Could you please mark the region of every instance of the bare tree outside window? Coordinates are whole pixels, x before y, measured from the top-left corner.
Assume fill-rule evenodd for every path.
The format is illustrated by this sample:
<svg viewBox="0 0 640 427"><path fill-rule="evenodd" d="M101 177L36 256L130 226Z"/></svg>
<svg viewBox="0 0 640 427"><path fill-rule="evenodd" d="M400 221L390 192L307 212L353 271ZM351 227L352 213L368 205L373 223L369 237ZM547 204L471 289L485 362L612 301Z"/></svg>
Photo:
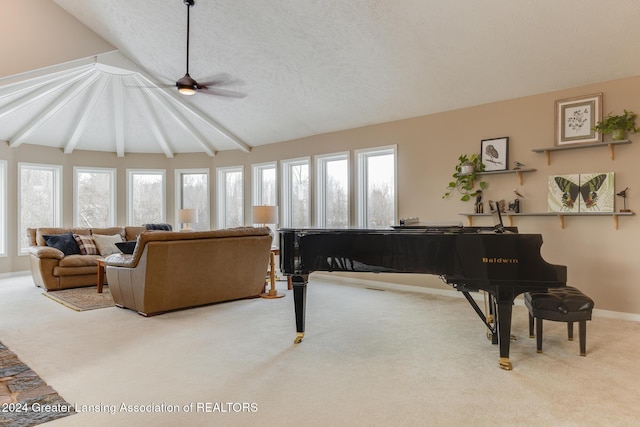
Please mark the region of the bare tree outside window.
<svg viewBox="0 0 640 427"><path fill-rule="evenodd" d="M226 228L239 227L244 225L244 205L243 182L243 171L242 167L232 167L228 168L218 168L218 192L217 196L218 200L218 228Z"/></svg>
<svg viewBox="0 0 640 427"><path fill-rule="evenodd" d="M348 228L350 216L349 213L349 186L348 155L347 153L322 156L316 157L317 173L317 189L316 196L317 218L318 226L328 228Z"/></svg>
<svg viewBox="0 0 640 427"><path fill-rule="evenodd" d="M397 210L396 203L396 176L395 172L396 154L395 146L377 149L358 151L358 178L357 188L359 193L357 202L359 226L370 228L386 228L396 223L396 214Z"/></svg>
<svg viewBox="0 0 640 427"><path fill-rule="evenodd" d="M20 252L25 253L29 243L27 237L26 229L31 228L60 226L61 210L61 190L60 186L62 166L19 164L19 205L20 213L19 217L20 241Z"/></svg>
<svg viewBox="0 0 640 427"><path fill-rule="evenodd" d="M139 171L129 171L129 223L132 225L139 225L165 222L165 176L164 171Z"/></svg>
<svg viewBox="0 0 640 427"><path fill-rule="evenodd" d="M197 218L195 223L191 224L191 228L198 230L206 230L210 229L209 194L209 175L205 172L193 172L181 171L179 175L180 192L179 197L180 203L178 208L196 209Z"/></svg>
<svg viewBox="0 0 640 427"><path fill-rule="evenodd" d="M302 159L282 160L282 214L283 227L297 227L301 228L310 226L310 179L309 175L310 167L310 160L307 158Z"/></svg>
<svg viewBox="0 0 640 427"><path fill-rule="evenodd" d="M75 225L79 227L110 227L115 225L115 170L96 170L81 168L75 168Z"/></svg>

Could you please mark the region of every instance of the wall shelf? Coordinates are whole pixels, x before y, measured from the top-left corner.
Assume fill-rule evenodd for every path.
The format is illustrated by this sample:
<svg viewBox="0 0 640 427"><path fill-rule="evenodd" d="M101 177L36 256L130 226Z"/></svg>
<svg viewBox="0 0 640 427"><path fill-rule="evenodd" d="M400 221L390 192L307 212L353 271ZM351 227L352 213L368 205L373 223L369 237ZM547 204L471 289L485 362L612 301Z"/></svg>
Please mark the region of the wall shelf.
<svg viewBox="0 0 640 427"><path fill-rule="evenodd" d="M522 168L520 169L503 170L495 171L489 171L481 172L477 173L478 176L483 175L489 175L504 174L515 173L517 176L519 181L519 185L523 185L523 173L530 172L535 172L536 170L537 169L529 168Z"/></svg>
<svg viewBox="0 0 640 427"><path fill-rule="evenodd" d="M633 141L627 140L621 140L619 141L614 141L604 142L589 144L580 144L561 146L544 148L540 148L532 149L533 152L540 153L545 153L547 165L550 165L551 159L551 152L558 151L578 149L600 147L608 146L611 160L614 160L614 146L622 144L629 144Z"/></svg>
<svg viewBox="0 0 640 427"><path fill-rule="evenodd" d="M557 217L560 223L560 227L564 229L564 218L571 216L608 216L613 218L614 224L614 228L618 230L618 218L621 216L631 216L635 215L635 212L582 212L584 213L576 212L543 212L521 213L510 213L508 212L502 215L507 217L509 222L508 226L513 226L513 217L518 216L538 216ZM491 217L491 214L483 214L459 213L459 215L463 215L467 217L468 225L473 226L473 217Z"/></svg>

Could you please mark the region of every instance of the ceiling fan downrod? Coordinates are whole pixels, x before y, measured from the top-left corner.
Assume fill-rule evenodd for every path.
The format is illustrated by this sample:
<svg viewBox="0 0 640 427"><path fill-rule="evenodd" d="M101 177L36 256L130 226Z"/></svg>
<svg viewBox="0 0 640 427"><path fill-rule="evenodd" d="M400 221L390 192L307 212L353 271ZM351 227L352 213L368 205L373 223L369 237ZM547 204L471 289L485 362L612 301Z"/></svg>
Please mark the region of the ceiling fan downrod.
<svg viewBox="0 0 640 427"><path fill-rule="evenodd" d="M189 72L189 53L190 31L190 8L195 5L195 0L184 0L184 3L187 7L187 32L186 55L186 75L176 82L176 84L178 87L178 92L184 95L192 95L196 93L197 88L197 84L195 80L190 77Z"/></svg>

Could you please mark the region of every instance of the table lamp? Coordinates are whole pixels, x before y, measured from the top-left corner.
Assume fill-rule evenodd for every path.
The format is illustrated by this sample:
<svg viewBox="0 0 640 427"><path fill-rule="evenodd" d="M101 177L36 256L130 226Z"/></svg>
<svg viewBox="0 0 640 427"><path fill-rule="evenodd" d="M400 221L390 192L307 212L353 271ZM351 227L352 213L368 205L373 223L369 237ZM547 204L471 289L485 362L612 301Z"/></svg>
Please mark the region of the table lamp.
<svg viewBox="0 0 640 427"><path fill-rule="evenodd" d="M196 209L178 209L178 222L182 224L183 226L180 231L195 231L189 226L196 221L197 214L196 216Z"/></svg>

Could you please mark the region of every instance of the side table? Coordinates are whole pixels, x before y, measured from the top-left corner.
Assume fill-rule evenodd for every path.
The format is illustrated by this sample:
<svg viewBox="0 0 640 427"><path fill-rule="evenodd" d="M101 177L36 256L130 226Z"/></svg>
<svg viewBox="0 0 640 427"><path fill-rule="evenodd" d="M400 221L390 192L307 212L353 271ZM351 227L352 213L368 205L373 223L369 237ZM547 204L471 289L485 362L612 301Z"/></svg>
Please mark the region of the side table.
<svg viewBox="0 0 640 427"><path fill-rule="evenodd" d="M285 296L284 294L279 294L276 289L275 282L276 282L275 277L275 255L279 255L280 252L278 247L272 247L270 253L269 277L270 285L270 289L266 292L259 295L263 298L281 298Z"/></svg>
<svg viewBox="0 0 640 427"><path fill-rule="evenodd" d="M97 266L97 293L102 293L103 291L103 287L105 271L105 260L101 258L96 260Z"/></svg>

